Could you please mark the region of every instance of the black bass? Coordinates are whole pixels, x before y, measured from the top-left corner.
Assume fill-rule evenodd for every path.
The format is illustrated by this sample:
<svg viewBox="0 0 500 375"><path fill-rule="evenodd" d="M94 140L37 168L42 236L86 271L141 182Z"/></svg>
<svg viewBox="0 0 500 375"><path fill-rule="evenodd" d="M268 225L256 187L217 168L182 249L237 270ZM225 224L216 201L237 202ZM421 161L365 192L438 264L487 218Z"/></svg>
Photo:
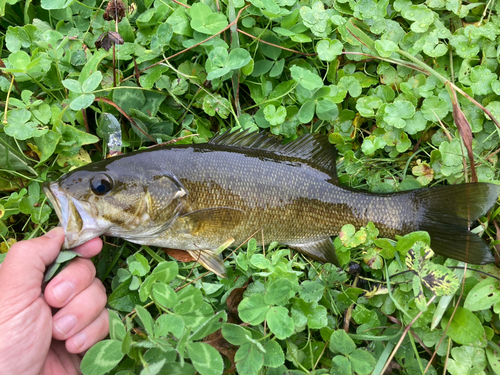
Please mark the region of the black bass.
<svg viewBox="0 0 500 375"><path fill-rule="evenodd" d="M234 239L233 245L239 245L260 229L267 242L276 241L321 262L339 263L330 237L337 235L344 224L350 223L359 228L372 220L380 231L381 236L390 238L419 230L427 231L431 237L431 247L438 254L476 264L494 262L489 246L478 236L469 231L469 223L486 213L495 203L500 193L500 186L486 183L476 183L430 188L387 194L374 194L339 186L335 168L336 150L323 135L309 134L285 146L275 137L263 133L227 132L204 144L157 147L111 158L76 169L43 188L52 203L66 233L65 248L71 248L100 235L120 237L135 243L185 250L207 268L219 275L225 275L224 265L216 250L229 239Z"/></svg>

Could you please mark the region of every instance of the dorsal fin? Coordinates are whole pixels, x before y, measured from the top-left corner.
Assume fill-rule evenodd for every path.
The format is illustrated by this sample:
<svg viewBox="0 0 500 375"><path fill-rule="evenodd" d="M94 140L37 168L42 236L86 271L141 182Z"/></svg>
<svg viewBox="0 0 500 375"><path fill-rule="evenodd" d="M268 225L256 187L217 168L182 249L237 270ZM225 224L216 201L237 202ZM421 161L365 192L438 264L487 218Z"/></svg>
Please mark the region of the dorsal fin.
<svg viewBox="0 0 500 375"><path fill-rule="evenodd" d="M227 131L211 139L208 143L216 145L223 145L237 148L262 150L274 153L274 154L299 159L314 167L319 169L328 174L332 179L334 184L338 182L336 171L336 164L337 150L328 140L326 136L316 133L304 135L293 141L284 145L279 137L267 132L253 132L246 130L241 132L235 131Z"/></svg>

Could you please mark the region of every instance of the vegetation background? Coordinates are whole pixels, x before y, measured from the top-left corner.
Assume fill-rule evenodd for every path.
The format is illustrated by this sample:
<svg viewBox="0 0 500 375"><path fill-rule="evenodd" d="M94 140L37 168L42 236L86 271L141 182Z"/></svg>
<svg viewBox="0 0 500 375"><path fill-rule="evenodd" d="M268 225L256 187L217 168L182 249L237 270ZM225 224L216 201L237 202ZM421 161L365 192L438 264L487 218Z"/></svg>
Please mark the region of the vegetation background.
<svg viewBox="0 0 500 375"><path fill-rule="evenodd" d="M42 191L41 182L58 179L63 173L112 153L130 151L185 136L180 142L206 143L217 131L234 128L270 131L288 141L310 132L325 133L340 152L338 167L342 184L375 192L388 192L471 181L499 181L498 154L500 139L500 93L499 68L500 4L495 0L395 0L208 0L204 1L140 0L133 2L86 0L0 0L0 220L1 252L6 252L15 241L36 237L57 224L57 218ZM234 253L226 249L228 278L223 280L175 254L110 238L95 261L99 277L108 288L111 325L110 338L94 346L81 362L84 375L115 374L289 374L450 373L454 375L500 373L500 311L499 270L495 265L471 266L440 257L430 258L429 236L422 231L394 240L379 238L377 229L370 223L365 229L346 225L335 242L343 268L319 264L275 244L263 249L254 239ZM495 208L475 230L496 246L499 208ZM438 277L448 281L444 285L434 282Z"/></svg>

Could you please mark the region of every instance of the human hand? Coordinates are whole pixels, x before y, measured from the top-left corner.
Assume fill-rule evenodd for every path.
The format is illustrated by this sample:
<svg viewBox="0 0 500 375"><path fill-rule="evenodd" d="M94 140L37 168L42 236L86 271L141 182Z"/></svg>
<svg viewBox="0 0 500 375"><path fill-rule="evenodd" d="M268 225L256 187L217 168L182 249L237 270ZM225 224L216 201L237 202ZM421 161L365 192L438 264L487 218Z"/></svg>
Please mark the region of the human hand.
<svg viewBox="0 0 500 375"><path fill-rule="evenodd" d="M104 286L95 276L96 270L89 258L99 253L102 247L102 241L97 238L75 248L84 258L76 258L47 284L43 296L41 288L45 270L56 258L64 241L64 232L62 228L56 228L41 237L26 241L19 242L13 245L0 268L0 371L1 375L34 374L56 375L69 374L80 374L80 354L105 337L108 332L108 313L105 307L107 300Z"/></svg>

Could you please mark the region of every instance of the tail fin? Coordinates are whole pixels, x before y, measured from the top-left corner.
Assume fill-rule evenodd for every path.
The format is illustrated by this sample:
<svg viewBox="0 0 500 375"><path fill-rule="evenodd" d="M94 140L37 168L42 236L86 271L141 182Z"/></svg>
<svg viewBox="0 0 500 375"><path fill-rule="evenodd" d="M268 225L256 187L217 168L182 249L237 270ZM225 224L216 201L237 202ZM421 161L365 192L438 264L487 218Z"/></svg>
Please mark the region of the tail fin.
<svg viewBox="0 0 500 375"><path fill-rule="evenodd" d="M437 254L473 264L482 264L491 263L495 260L487 244L477 235L469 231L469 224L483 215L495 204L500 193L500 186L488 183L470 183L458 185L432 188L414 191L416 201L422 209L419 229L428 232L431 238L431 247Z"/></svg>

